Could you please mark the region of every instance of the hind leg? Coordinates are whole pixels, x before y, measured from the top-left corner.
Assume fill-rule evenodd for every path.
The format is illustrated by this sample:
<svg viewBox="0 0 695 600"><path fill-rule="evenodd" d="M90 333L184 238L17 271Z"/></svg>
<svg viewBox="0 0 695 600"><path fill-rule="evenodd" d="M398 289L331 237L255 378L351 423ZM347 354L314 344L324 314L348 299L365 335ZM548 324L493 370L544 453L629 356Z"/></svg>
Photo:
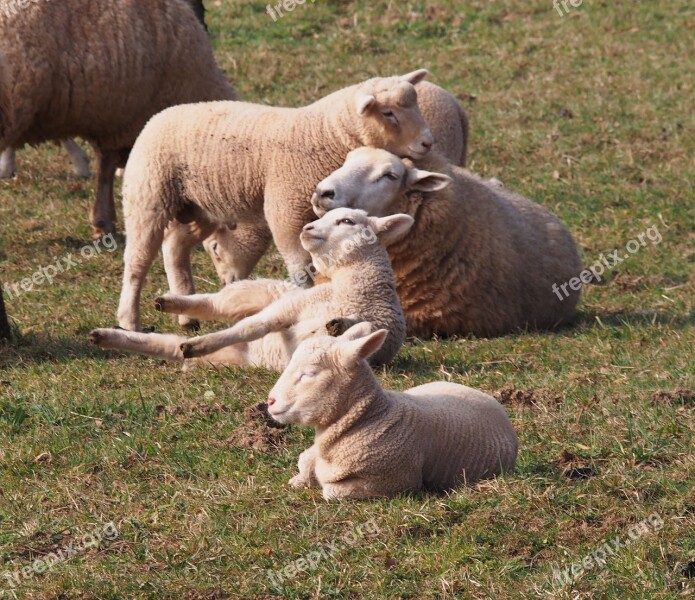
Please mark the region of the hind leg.
<svg viewBox="0 0 695 600"><path fill-rule="evenodd" d="M89 157L75 141L71 139L61 140L61 145L68 154L73 164L73 171L78 177L87 178L91 177Z"/></svg>

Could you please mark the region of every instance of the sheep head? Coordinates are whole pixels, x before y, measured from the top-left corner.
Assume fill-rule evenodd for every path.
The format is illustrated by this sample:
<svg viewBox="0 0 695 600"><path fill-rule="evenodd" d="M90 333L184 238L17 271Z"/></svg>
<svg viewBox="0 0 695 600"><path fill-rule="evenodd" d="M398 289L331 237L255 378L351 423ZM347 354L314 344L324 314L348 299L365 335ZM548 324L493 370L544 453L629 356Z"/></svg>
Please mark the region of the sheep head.
<svg viewBox="0 0 695 600"><path fill-rule="evenodd" d="M451 182L451 178L446 175L418 169L390 152L382 149L363 147L351 151L347 156L344 165L319 183L311 200L315 214L322 217L329 211L343 207L365 210L370 215L381 216L391 214L401 197L410 191L433 192L443 189Z"/></svg>
<svg viewBox="0 0 695 600"><path fill-rule="evenodd" d="M358 261L366 253L375 252L371 248L378 242L385 247L403 238L413 225L414 219L408 215L398 214L385 217L369 217L365 211L347 208L341 208L326 214L318 220L308 224L303 228L300 238L303 248L311 254L314 265L320 273L330 276L335 268Z"/></svg>
<svg viewBox="0 0 695 600"><path fill-rule="evenodd" d="M432 147L434 140L431 132L417 105L417 93L414 86L425 78L428 73L424 68L402 76L370 79L355 87L354 108L357 119L357 133L363 145L385 148L401 157L420 158L426 155Z"/></svg>
<svg viewBox="0 0 695 600"><path fill-rule="evenodd" d="M307 339L297 347L287 367L269 394L268 411L272 418L281 423L297 423L324 429L334 423L351 408L359 385L378 385L371 372L367 359L381 348L388 334L387 330L382 329L372 332L371 323L363 322L353 326L339 337L321 336Z"/></svg>

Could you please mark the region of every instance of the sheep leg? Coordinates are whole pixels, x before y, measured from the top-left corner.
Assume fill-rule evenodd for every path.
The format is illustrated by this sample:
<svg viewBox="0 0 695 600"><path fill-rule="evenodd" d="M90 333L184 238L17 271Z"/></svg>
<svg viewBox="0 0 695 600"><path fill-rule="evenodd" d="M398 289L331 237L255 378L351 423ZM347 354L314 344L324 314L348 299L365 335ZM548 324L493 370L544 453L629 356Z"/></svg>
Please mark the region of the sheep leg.
<svg viewBox="0 0 695 600"><path fill-rule="evenodd" d="M7 179L15 177L16 173L16 153L14 148L9 147L0 153L0 179Z"/></svg>
<svg viewBox="0 0 695 600"><path fill-rule="evenodd" d="M143 284L148 271L157 254L163 240L165 228L168 220L167 216L163 211L148 213L150 221L140 221L143 217L131 210L125 210L126 240L126 246L124 254L124 271L122 288L117 315L119 326L124 329L134 331L140 331L140 298Z"/></svg>
<svg viewBox="0 0 695 600"><path fill-rule="evenodd" d="M377 496L388 495L383 493L381 494L372 489L373 486L367 481L357 477L353 478L331 483L324 483L322 487L323 496L325 500L348 498L359 499L372 498Z"/></svg>
<svg viewBox="0 0 695 600"><path fill-rule="evenodd" d="M115 233L116 214L113 194L114 176L120 160L118 151L98 149L99 169L96 201L91 210L90 221L93 227L93 238L98 238L104 235Z"/></svg>
<svg viewBox="0 0 695 600"><path fill-rule="evenodd" d="M171 361L183 361L179 345L189 338L170 334L143 333L113 329L94 329L90 334L90 341L99 347L105 349L113 349L138 353ZM189 370L192 366L207 365L227 366L232 365L246 366L250 364L246 354L246 345L241 345L227 348L207 356L184 361L184 370Z"/></svg>
<svg viewBox="0 0 695 600"><path fill-rule="evenodd" d="M170 291L175 295L190 295L196 293L191 264L191 254L194 247L200 243L212 233L214 226L208 223L183 224L177 221L171 221L168 225L165 232L162 249L164 264ZM197 319L185 314L179 313L178 323L187 330L197 330L201 327Z"/></svg>
<svg viewBox="0 0 695 600"><path fill-rule="evenodd" d="M275 302L260 312L241 321L232 327L222 331L190 339L180 347L185 358L199 357L231 345L259 339L271 332L279 331L288 328L296 323L301 308L312 302L313 298L305 292L303 296L287 297Z"/></svg>
<svg viewBox="0 0 695 600"><path fill-rule="evenodd" d="M298 460L298 464L299 474L289 480L289 485L296 488L305 487L320 487L320 484L316 478L315 471L315 467L317 455L317 447L314 445L301 453Z"/></svg>
<svg viewBox="0 0 695 600"><path fill-rule="evenodd" d="M179 295L167 295L155 299L155 308L159 311L172 314L185 315L191 318L205 320L222 320L235 322L259 312L281 297L285 291L286 283L272 280L245 280L230 284L217 293L211 294Z"/></svg>
<svg viewBox="0 0 695 600"><path fill-rule="evenodd" d="M75 141L71 139L61 140L61 145L68 154L73 164L73 170L76 175L83 178L89 178L91 175L89 157Z"/></svg>

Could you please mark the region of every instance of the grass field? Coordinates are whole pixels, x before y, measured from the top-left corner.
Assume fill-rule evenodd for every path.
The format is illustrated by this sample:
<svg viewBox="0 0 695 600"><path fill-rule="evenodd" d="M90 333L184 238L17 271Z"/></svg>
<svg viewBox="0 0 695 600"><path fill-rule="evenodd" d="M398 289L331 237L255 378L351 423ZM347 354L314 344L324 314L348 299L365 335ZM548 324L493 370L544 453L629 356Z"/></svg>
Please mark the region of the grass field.
<svg viewBox="0 0 695 600"><path fill-rule="evenodd" d="M95 183L74 179L62 151L48 145L18 153L18 179L0 183L0 280L11 285L70 255L80 259L52 282L6 298L16 340L0 347L0 596L11 598L617 598L678 598L695 594L695 342L693 313L695 246L695 77L692 60L695 11L689 1L623 3L586 1L560 15L550 0L441 2L308 1L273 22L262 1L207 1L217 58L246 100L296 106L369 76L429 68L432 79L460 97L471 118L470 168L534 199L558 214L575 234L587 265L615 250L627 257L609 273L606 285L587 288L576 323L562 330L490 339L408 340L394 364L377 372L384 385L399 389L439 378L464 383L497 395L505 404L521 439L518 467L515 473L443 496L420 494L381 501L326 503L318 491L288 489L299 453L312 442L309 430L268 428L255 407L266 398L278 373L251 369L199 370L183 375L178 366L143 357L98 351L86 342L90 328L113 325L122 269L123 238L115 250L90 251L87 213ZM160 260L145 289L145 324L176 331L173 322L152 310L150 300L167 288ZM193 258L200 291L219 286L202 248ZM259 265L258 274L282 275L282 263L274 252ZM45 573L40 561L62 552L63 560ZM83 535L107 531L98 545Z"/></svg>

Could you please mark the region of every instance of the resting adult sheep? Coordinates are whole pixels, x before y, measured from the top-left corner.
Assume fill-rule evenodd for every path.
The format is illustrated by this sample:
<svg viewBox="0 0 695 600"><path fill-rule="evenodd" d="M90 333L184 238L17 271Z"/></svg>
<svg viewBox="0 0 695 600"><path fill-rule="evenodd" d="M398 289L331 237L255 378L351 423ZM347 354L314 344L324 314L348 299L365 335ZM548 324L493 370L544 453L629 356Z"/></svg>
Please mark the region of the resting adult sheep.
<svg viewBox="0 0 695 600"><path fill-rule="evenodd" d="M210 40L193 10L199 9L200 0L66 0L30 3L15 10L0 11L0 150L77 136L84 138L95 148L99 166L97 198L91 213L91 222L97 235L114 231L113 181L116 168L123 164L140 131L151 117L165 108L178 104L215 100L229 100L237 97L214 60Z"/></svg>
<svg viewBox="0 0 695 600"><path fill-rule="evenodd" d="M257 223L230 226L226 224L218 225L205 241L204 245L213 262L220 280L224 284L248 277L254 267L271 242L272 236L264 220ZM464 167L466 163L469 127L466 112L454 96L442 88L426 80L415 85L420 111L433 134L434 142L433 150L437 151L452 163ZM173 283L184 282L177 287L170 287L171 293L188 294L194 293L193 276L190 270L190 248L197 244L196 238L188 237L188 244L177 243L172 246L178 249L176 256L167 266L167 275ZM195 325L194 321L181 318L180 323L185 326ZM201 235L210 231L200 231Z"/></svg>
<svg viewBox="0 0 695 600"><path fill-rule="evenodd" d="M562 301L553 291L553 284L561 284L579 275L582 266L573 237L558 218L539 205L496 184L485 181L435 155L419 161L418 165L429 170L422 170L384 150L361 148L349 153L344 165L318 185L311 202L318 216L338 207L360 208L375 216L404 212L415 217L415 225L407 237L388 248L410 335L429 337L433 334L490 336L505 334L527 328L552 328L568 321L574 314L580 291L574 291Z"/></svg>
<svg viewBox="0 0 695 600"><path fill-rule="evenodd" d="M256 365L280 370L285 367L298 343L308 337L327 332L326 323L344 328L350 324L366 320L388 331L386 344L372 358L375 363L387 362L396 355L405 337L405 321L399 304L388 256L382 244L391 243L407 234L414 220L408 214L378 218L368 217L364 211L341 209L304 227L301 236L302 245L311 255L316 270L330 281L306 289L275 280L245 280L228 285L218 293L187 296L165 296L154 301L159 310L204 319L242 320L228 330L192 339L174 335L148 334L115 329L97 329L90 334L91 340L101 347L135 351L171 360L187 359L185 367L198 363ZM306 271L305 276L313 275L313 271Z"/></svg>
<svg viewBox="0 0 695 600"><path fill-rule="evenodd" d="M195 223L202 228L217 224L257 224L265 219L291 274L301 272L311 260L298 241L302 226L313 218L308 200L316 183L340 165L350 149L364 144L387 148L401 156L423 157L432 147L432 136L419 111L414 85L426 76L427 70L419 70L401 77L377 78L338 91L308 106L300 108L281 108L238 102L218 102L172 107L155 116L143 130L132 151L124 176L123 191L126 238L123 285L118 311L118 325L129 330L140 330L139 296L148 270L162 244L168 222ZM165 264L178 250L173 243L164 246Z"/></svg>
<svg viewBox="0 0 695 600"><path fill-rule="evenodd" d="M289 481L293 487L321 487L325 499L382 497L423 488L438 491L450 490L460 484L475 482L513 469L518 449L517 436L502 406L493 398L475 389L446 382L429 383L398 393L382 389L367 362L368 358L378 351L387 335L383 329L372 332L368 322L354 325L338 338L323 336L315 337L300 344L288 365L269 395L268 410L271 417L282 424L297 423L316 429L315 443L299 457L299 474Z"/></svg>

